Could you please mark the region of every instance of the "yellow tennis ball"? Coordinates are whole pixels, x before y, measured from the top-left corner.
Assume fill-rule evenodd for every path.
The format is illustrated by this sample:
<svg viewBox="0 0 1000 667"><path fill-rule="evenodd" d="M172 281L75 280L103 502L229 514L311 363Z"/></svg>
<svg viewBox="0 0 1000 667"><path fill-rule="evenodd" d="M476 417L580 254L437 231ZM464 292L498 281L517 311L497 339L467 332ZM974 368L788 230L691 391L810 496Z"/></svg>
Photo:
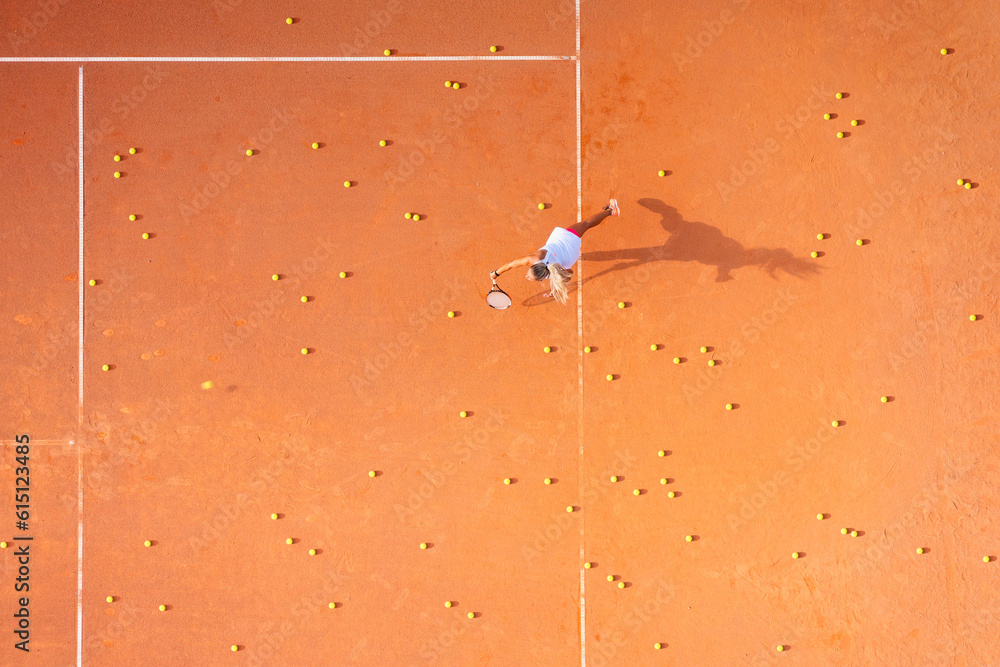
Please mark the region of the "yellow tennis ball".
<svg viewBox="0 0 1000 667"><path fill-rule="evenodd" d="M666 172L663 170L659 170L657 173L659 177L664 177Z"/></svg>
<svg viewBox="0 0 1000 667"><path fill-rule="evenodd" d="M347 277L347 273L345 272L340 272L339 275L340 278L345 278Z"/></svg>
<svg viewBox="0 0 1000 667"><path fill-rule="evenodd" d="M844 133L842 132L837 132L837 138L842 138L844 137Z"/></svg>
<svg viewBox="0 0 1000 667"><path fill-rule="evenodd" d="M957 181L957 185L962 186L963 186L965 182L964 179L958 179Z"/></svg>
<svg viewBox="0 0 1000 667"><path fill-rule="evenodd" d="M665 450L659 450L658 452L658 456L660 457L664 457L666 454Z"/></svg>
<svg viewBox="0 0 1000 667"><path fill-rule="evenodd" d="M610 479L611 482L614 483L618 481L618 477L616 476L611 476Z"/></svg>
<svg viewBox="0 0 1000 667"><path fill-rule="evenodd" d="M369 477L374 478L376 475L376 471L372 470L368 472Z"/></svg>
<svg viewBox="0 0 1000 667"><path fill-rule="evenodd" d="M641 492L640 489L634 489L633 491L633 495L638 496L642 493Z"/></svg>
<svg viewBox="0 0 1000 667"><path fill-rule="evenodd" d="M983 562L989 563L991 560L990 556L984 556L983 558Z"/></svg>
<svg viewBox="0 0 1000 667"><path fill-rule="evenodd" d="M917 554L922 554L924 553L924 549L922 548L917 548L916 551Z"/></svg>
<svg viewBox="0 0 1000 667"><path fill-rule="evenodd" d="M859 533L856 531L851 531L850 535L853 537L858 537Z"/></svg>
<svg viewBox="0 0 1000 667"><path fill-rule="evenodd" d="M886 396L882 396L881 399L880 399L882 403L887 403L888 401L888 397Z"/></svg>
<svg viewBox="0 0 1000 667"><path fill-rule="evenodd" d="M658 348L659 347L655 344L653 344L649 347L652 351L656 351Z"/></svg>
<svg viewBox="0 0 1000 667"><path fill-rule="evenodd" d="M693 536L692 535L688 535L684 538L687 542L691 542L693 540Z"/></svg>
<svg viewBox="0 0 1000 667"><path fill-rule="evenodd" d="M709 360L708 363L709 366L713 366L716 365L716 361L714 360Z"/></svg>
<svg viewBox="0 0 1000 667"><path fill-rule="evenodd" d="M306 303L309 301L309 297L307 296L301 296L300 299L301 302Z"/></svg>
<svg viewBox="0 0 1000 667"><path fill-rule="evenodd" d="M612 575L608 575L607 578L606 578L608 582L613 582L614 580L614 576Z"/></svg>
<svg viewBox="0 0 1000 667"><path fill-rule="evenodd" d="M823 520L824 518L824 514L821 513L816 515L817 520Z"/></svg>
<svg viewBox="0 0 1000 667"><path fill-rule="evenodd" d="M858 121L856 120L851 120L850 124L853 126L857 126L858 125Z"/></svg>
<svg viewBox="0 0 1000 667"><path fill-rule="evenodd" d="M288 538L284 541L289 545L292 545L294 542L293 538Z"/></svg>
<svg viewBox="0 0 1000 667"><path fill-rule="evenodd" d="M412 218L414 221L418 221L421 219L419 214L413 214Z"/></svg>
<svg viewBox="0 0 1000 667"><path fill-rule="evenodd" d="M337 605L337 603L335 602L330 602L327 606L331 609L336 609Z"/></svg>
<svg viewBox="0 0 1000 667"><path fill-rule="evenodd" d="M843 94L838 92L835 96L837 100L838 99L842 99L843 95Z"/></svg>
<svg viewBox="0 0 1000 667"><path fill-rule="evenodd" d="M618 588L623 589L625 588L625 583L623 582L619 582L618 584Z"/></svg>
<svg viewBox="0 0 1000 667"><path fill-rule="evenodd" d="M117 162L122 160L120 159L122 159L120 155L116 154L115 154L113 159Z"/></svg>
<svg viewBox="0 0 1000 667"><path fill-rule="evenodd" d="M840 422L836 420L831 423L833 427L839 427L840 423Z"/></svg>
<svg viewBox="0 0 1000 667"><path fill-rule="evenodd" d="M547 346L543 348L543 350L545 353L549 353L551 352L551 348Z"/></svg>
<svg viewBox="0 0 1000 667"><path fill-rule="evenodd" d="M978 318L978 316L974 314L972 315L970 315L970 321L976 321Z"/></svg>
<svg viewBox="0 0 1000 667"><path fill-rule="evenodd" d="M318 142L313 142L311 145L312 149L319 149L320 145Z"/></svg>
<svg viewBox="0 0 1000 667"><path fill-rule="evenodd" d="M675 492L671 491L667 493L669 498L674 498L675 496Z"/></svg>
<svg viewBox="0 0 1000 667"><path fill-rule="evenodd" d="M445 86L450 88L452 86L452 82L450 81L446 81L445 84Z"/></svg>
<svg viewBox="0 0 1000 667"><path fill-rule="evenodd" d="M344 187L347 188L351 187L351 181L345 181L344 183Z"/></svg>
<svg viewBox="0 0 1000 667"><path fill-rule="evenodd" d="M91 279L88 284L91 286L96 286L97 282L95 281L97 280Z"/></svg>
<svg viewBox="0 0 1000 667"><path fill-rule="evenodd" d="M585 562L584 564L584 568L587 569L591 569L592 567L592 563L590 562Z"/></svg>
<svg viewBox="0 0 1000 667"><path fill-rule="evenodd" d="M681 363L681 359L676 357L673 359L673 363L675 364L679 364Z"/></svg>
<svg viewBox="0 0 1000 667"><path fill-rule="evenodd" d="M538 206L539 209L545 209L545 204L543 203L539 203Z"/></svg>
<svg viewBox="0 0 1000 667"><path fill-rule="evenodd" d="M510 478L506 478L502 481L505 485L509 485L511 483L511 479Z"/></svg>
<svg viewBox="0 0 1000 667"><path fill-rule="evenodd" d="M248 149L247 151L246 149L246 155L248 156L252 156L254 153L252 149Z"/></svg>
<svg viewBox="0 0 1000 667"><path fill-rule="evenodd" d="M704 346L703 346L699 348L699 351L702 353L706 353L708 352L708 348Z"/></svg>
<svg viewBox="0 0 1000 667"><path fill-rule="evenodd" d="M627 306L626 305L624 302L619 302L618 304L618 308L623 309Z"/></svg>
<svg viewBox="0 0 1000 667"><path fill-rule="evenodd" d="M863 239L859 239L856 241L856 245L861 246L865 245L864 244L864 240Z"/></svg>
<svg viewBox="0 0 1000 667"><path fill-rule="evenodd" d="M280 516L276 513L272 513L269 517L273 520L277 520L279 517Z"/></svg>
<svg viewBox="0 0 1000 667"><path fill-rule="evenodd" d="M144 546L146 547L150 547L152 544L152 542L148 540L144 541Z"/></svg>
<svg viewBox="0 0 1000 667"><path fill-rule="evenodd" d="M818 256L818 252L813 251L810 255L813 258L817 258Z"/></svg>
<svg viewBox="0 0 1000 667"><path fill-rule="evenodd" d="M473 612L469 612L467 615L468 618L471 619L475 618L475 614Z"/></svg>
<svg viewBox="0 0 1000 667"><path fill-rule="evenodd" d="M792 554L792 558L796 559L799 558L799 553L797 552L793 552Z"/></svg>
<svg viewBox="0 0 1000 667"><path fill-rule="evenodd" d="M660 484L663 485L667 484L667 479L665 478L661 478L660 480Z"/></svg>
<svg viewBox="0 0 1000 667"><path fill-rule="evenodd" d="M848 529L846 528L842 528L840 532L841 532L841 534L845 535L848 533Z"/></svg>
<svg viewBox="0 0 1000 667"><path fill-rule="evenodd" d="M129 216L129 220L131 221L135 221L137 218L138 217L134 214L130 214Z"/></svg>
<svg viewBox="0 0 1000 667"><path fill-rule="evenodd" d="M497 52L497 46L493 45L494 46L490 46L490 51L494 53Z"/></svg>
<svg viewBox="0 0 1000 667"><path fill-rule="evenodd" d="M728 410L732 410L733 408L733 404L726 404L725 409Z"/></svg>
<svg viewBox="0 0 1000 667"><path fill-rule="evenodd" d="M385 56L390 56L392 52L388 49L387 49L383 52Z"/></svg>
<svg viewBox="0 0 1000 667"><path fill-rule="evenodd" d="M132 147L128 149L128 152L131 154L135 154L137 150L136 148Z"/></svg>
<svg viewBox="0 0 1000 667"><path fill-rule="evenodd" d="M549 478L545 478L544 480L544 484L549 485L551 484L551 479Z"/></svg>
<svg viewBox="0 0 1000 667"><path fill-rule="evenodd" d="M463 418L467 417L467 412L465 411L461 411L459 414L460 417Z"/></svg>
<svg viewBox="0 0 1000 667"><path fill-rule="evenodd" d="M387 144L388 143L384 140L380 140L379 142L379 146L381 147L385 147Z"/></svg>
<svg viewBox="0 0 1000 667"><path fill-rule="evenodd" d="M294 21L293 18L289 17L290 18L286 18L286 24L290 24L289 25L293 24Z"/></svg>
<svg viewBox="0 0 1000 667"><path fill-rule="evenodd" d="M655 643L653 648L658 650L662 648L662 647L661 643Z"/></svg>
<svg viewBox="0 0 1000 667"><path fill-rule="evenodd" d="M592 350L593 349L589 346L588 346L584 348L584 352L586 353L590 353Z"/></svg>
<svg viewBox="0 0 1000 667"><path fill-rule="evenodd" d="M315 553L317 553L315 549L310 549L308 553L312 556L317 554Z"/></svg>
<svg viewBox="0 0 1000 667"><path fill-rule="evenodd" d="M571 506L567 506L566 510L568 513L572 513L574 510L575 509Z"/></svg>
<svg viewBox="0 0 1000 667"><path fill-rule="evenodd" d="M166 606L164 605L159 605L158 609L162 612L165 611L166 611Z"/></svg>
<svg viewBox="0 0 1000 667"><path fill-rule="evenodd" d="M110 370L110 366L106 364L101 366L103 371L108 371Z"/></svg>
<svg viewBox="0 0 1000 667"><path fill-rule="evenodd" d="M776 650L780 652L785 650L783 645L778 645ZM840 97L840 94L838 94L838 97Z"/></svg>
<svg viewBox="0 0 1000 667"><path fill-rule="evenodd" d="M611 381L613 381L614 377L611 373L606 376L606 380Z"/></svg>
<svg viewBox="0 0 1000 667"><path fill-rule="evenodd" d="M408 212L404 214L404 218L406 219L410 219L412 218L412 214Z"/></svg>
<svg viewBox="0 0 1000 667"><path fill-rule="evenodd" d="M425 543L420 543L420 549L424 549L423 550L427 549L427 544Z"/></svg>
<svg viewBox="0 0 1000 667"><path fill-rule="evenodd" d="M453 311L449 311L446 315L450 318L454 318L455 316L455 312Z"/></svg>
<svg viewBox="0 0 1000 667"><path fill-rule="evenodd" d="M831 119L831 115L828 113L827 113L823 115L823 117L824 119L829 120Z"/></svg>
<svg viewBox="0 0 1000 667"><path fill-rule="evenodd" d="M122 172L115 171L113 175L116 179L120 178L122 174L120 173Z"/></svg>
<svg viewBox="0 0 1000 667"><path fill-rule="evenodd" d="M824 240L825 238L825 234L821 233L817 234L817 239L820 240Z"/></svg>
<svg viewBox="0 0 1000 667"><path fill-rule="evenodd" d="M448 608L452 607L452 602L450 601L446 601L444 604L445 607Z"/></svg>
<svg viewBox="0 0 1000 667"><path fill-rule="evenodd" d="M461 84L458 82L453 82L452 85L452 89L454 89L456 90L460 88Z"/></svg>
<svg viewBox="0 0 1000 667"><path fill-rule="evenodd" d="M300 350L301 354L305 355L309 354L309 349L307 348L303 348Z"/></svg>
<svg viewBox="0 0 1000 667"><path fill-rule="evenodd" d="M114 600L115 599L111 596L109 596L105 599L108 603L112 603Z"/></svg>
<svg viewBox="0 0 1000 667"><path fill-rule="evenodd" d="M272 274L271 278L273 281L277 281L280 280L280 275L278 274Z"/></svg>
<svg viewBox="0 0 1000 667"><path fill-rule="evenodd" d="M232 645L231 647L231 651L235 652L239 650L239 647L236 645Z"/></svg>
<svg viewBox="0 0 1000 667"><path fill-rule="evenodd" d="M148 240L150 237L149 233L143 233L142 236L143 239Z"/></svg>
<svg viewBox="0 0 1000 667"><path fill-rule="evenodd" d="M967 189L971 189L972 188L972 184L970 182L966 182L963 186Z"/></svg>
<svg viewBox="0 0 1000 667"><path fill-rule="evenodd" d="M939 52L943 55L947 55L948 53L948 49L946 48L942 48Z"/></svg>

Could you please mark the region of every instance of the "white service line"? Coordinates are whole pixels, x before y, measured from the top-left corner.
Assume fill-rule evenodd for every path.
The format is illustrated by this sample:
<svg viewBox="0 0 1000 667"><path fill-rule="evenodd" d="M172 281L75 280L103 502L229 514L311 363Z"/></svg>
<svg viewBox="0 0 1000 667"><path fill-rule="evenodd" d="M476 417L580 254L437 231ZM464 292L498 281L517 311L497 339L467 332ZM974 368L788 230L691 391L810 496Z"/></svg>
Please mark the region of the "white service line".
<svg viewBox="0 0 1000 667"><path fill-rule="evenodd" d="M64 62L81 63L125 62L195 62L218 63L244 62L425 62L490 61L575 61L577 56L494 56L374 56L370 57L360 56L355 57L317 56L220 56L216 57L206 56L175 57L169 56L122 56L40 57L0 57L0 63L60 63Z"/></svg>
<svg viewBox="0 0 1000 667"><path fill-rule="evenodd" d="M83 417L84 329L84 169L84 127L83 66L79 67L78 89L78 207L79 211L78 230L78 277L79 291L78 314L78 432L77 440L79 440ZM83 577L83 516L82 448L77 442L78 462L78 570L77 593L77 667L82 667Z"/></svg>
<svg viewBox="0 0 1000 667"><path fill-rule="evenodd" d="M584 477L584 450L583 446L584 406L584 371L583 310L583 283L582 260L577 267L577 301L579 362L578 366L579 380L578 415L578 473L579 485L582 485ZM576 0L575 28L576 32L575 72L576 76L576 137L577 159L577 196L578 220L582 220L582 133L581 110L580 13L580 0ZM580 645L581 667L586 667L586 628L585 569L580 568ZM586 544L585 539L585 528L586 512L580 517L580 560L584 561Z"/></svg>

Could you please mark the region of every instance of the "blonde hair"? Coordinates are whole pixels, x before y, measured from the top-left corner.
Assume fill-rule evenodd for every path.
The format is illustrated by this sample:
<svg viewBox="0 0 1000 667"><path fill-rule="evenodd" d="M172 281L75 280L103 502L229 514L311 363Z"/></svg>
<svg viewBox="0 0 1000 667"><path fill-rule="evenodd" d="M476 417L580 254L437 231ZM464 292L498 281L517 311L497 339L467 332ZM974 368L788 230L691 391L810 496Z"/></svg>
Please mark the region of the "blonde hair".
<svg viewBox="0 0 1000 667"><path fill-rule="evenodd" d="M566 304L568 296L568 284L572 276L572 273L558 264L553 263L548 265L549 273L550 289L553 296L560 304Z"/></svg>

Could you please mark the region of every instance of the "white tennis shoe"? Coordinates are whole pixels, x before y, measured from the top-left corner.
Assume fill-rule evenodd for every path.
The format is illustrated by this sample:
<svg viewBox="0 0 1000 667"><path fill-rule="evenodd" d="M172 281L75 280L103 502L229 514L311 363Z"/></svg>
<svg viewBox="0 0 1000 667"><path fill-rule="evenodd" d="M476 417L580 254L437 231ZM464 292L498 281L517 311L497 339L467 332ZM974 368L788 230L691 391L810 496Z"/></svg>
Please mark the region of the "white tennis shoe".
<svg viewBox="0 0 1000 667"><path fill-rule="evenodd" d="M618 217L620 216L620 210L616 199L610 199L608 205L603 209L611 212L611 216Z"/></svg>

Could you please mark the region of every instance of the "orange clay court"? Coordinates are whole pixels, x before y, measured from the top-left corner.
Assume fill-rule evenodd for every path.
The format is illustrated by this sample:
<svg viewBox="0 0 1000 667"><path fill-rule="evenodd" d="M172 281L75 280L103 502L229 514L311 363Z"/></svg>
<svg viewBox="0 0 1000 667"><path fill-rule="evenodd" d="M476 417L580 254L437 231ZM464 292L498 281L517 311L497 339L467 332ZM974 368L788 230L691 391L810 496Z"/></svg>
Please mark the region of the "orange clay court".
<svg viewBox="0 0 1000 667"><path fill-rule="evenodd" d="M985 1L546 0L321 2L10 0L0 12L1 335L0 664L21 666L260 665L473 666L1000 665L998 351L997 117L1000 113L997 4ZM551 231L598 213L613 196L623 212L586 233L565 306L517 268L498 279L514 306L498 311L485 304L491 270L542 247Z"/></svg>

